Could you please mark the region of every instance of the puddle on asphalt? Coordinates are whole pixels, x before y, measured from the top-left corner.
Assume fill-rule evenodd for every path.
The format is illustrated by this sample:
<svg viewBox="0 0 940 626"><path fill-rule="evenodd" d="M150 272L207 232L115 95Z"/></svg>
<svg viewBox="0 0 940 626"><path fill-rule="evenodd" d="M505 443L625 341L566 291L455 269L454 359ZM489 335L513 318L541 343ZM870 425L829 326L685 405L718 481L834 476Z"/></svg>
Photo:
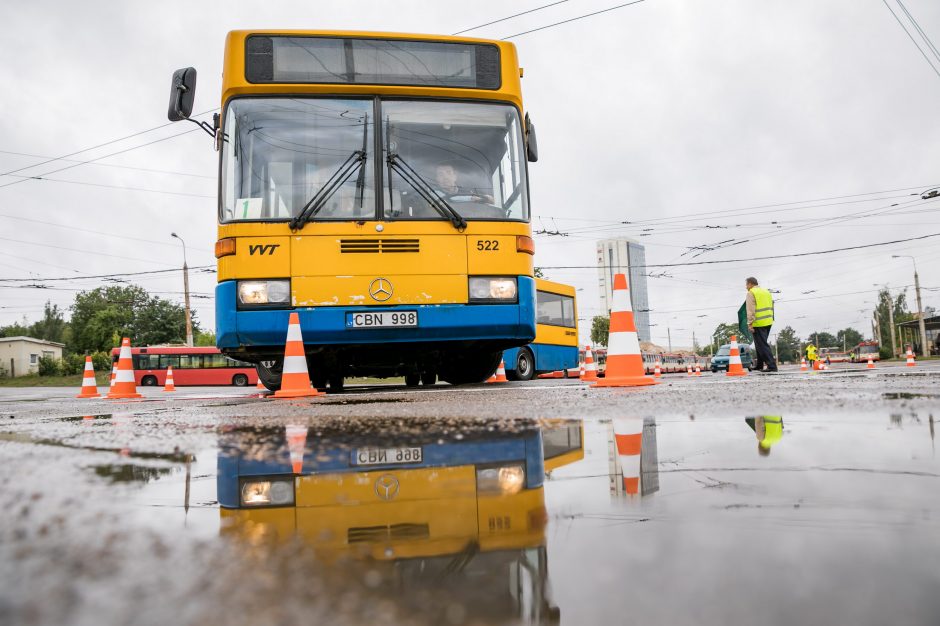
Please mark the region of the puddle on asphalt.
<svg viewBox="0 0 940 626"><path fill-rule="evenodd" d="M98 420L110 420L114 414L98 414L96 415L85 415L56 418L54 421L67 422L84 422Z"/></svg>
<svg viewBox="0 0 940 626"><path fill-rule="evenodd" d="M778 415L623 417L608 419L558 419L342 418L219 428L214 448L169 454L131 452L118 461L85 466L87 476L135 504L139 515L123 518L122 525L158 532L170 546L182 536L197 536L206 542L188 566L193 586L216 620L264 621L274 605L280 615L314 615L332 623L491 624L575 624L634 623L894 623L935 623L940 611L940 533L940 461L937 457L933 414L911 411L868 415Z"/></svg>
<svg viewBox="0 0 940 626"><path fill-rule="evenodd" d="M914 399L927 398L940 398L940 394L921 393L901 392L887 392L882 394L882 398L890 400Z"/></svg>

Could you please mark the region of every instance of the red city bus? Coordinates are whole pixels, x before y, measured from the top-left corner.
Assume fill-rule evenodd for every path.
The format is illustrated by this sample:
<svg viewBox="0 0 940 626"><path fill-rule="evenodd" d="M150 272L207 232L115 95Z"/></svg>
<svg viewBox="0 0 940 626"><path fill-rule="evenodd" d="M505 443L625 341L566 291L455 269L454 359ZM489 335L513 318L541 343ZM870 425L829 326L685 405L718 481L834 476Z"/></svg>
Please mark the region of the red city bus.
<svg viewBox="0 0 940 626"><path fill-rule="evenodd" d="M851 353L851 358L852 362L867 362L869 357L874 361L880 361L880 346L878 341L863 341L854 348Z"/></svg>
<svg viewBox="0 0 940 626"><path fill-rule="evenodd" d="M215 347L175 347L158 346L154 347L131 348L136 384L143 386L165 385L167 367L172 365L175 386L233 385L237 386L256 385L258 380L254 365L232 359L224 355ZM114 362L118 360L120 348L113 348L112 355Z"/></svg>

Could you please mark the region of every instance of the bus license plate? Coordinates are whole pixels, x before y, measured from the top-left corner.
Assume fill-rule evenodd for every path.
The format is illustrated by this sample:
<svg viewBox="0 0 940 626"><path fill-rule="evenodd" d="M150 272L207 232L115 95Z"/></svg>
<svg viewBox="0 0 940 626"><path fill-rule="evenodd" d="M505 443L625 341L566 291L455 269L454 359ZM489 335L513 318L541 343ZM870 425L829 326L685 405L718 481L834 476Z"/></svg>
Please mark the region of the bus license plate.
<svg viewBox="0 0 940 626"><path fill-rule="evenodd" d="M352 464L361 466L372 465L405 464L421 463L423 460L423 449L420 447L399 447L395 448L361 448L354 451L352 457Z"/></svg>
<svg viewBox="0 0 940 626"><path fill-rule="evenodd" d="M393 328L418 327L418 317L416 311L384 311L382 312L363 312L347 313L347 328Z"/></svg>

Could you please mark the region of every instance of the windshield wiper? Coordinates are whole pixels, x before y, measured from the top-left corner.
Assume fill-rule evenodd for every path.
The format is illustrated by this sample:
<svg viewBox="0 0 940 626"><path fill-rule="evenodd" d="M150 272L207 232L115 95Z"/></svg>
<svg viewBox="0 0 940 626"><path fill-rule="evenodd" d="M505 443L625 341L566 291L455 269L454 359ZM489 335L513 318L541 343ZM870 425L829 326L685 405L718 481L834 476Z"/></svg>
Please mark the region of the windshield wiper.
<svg viewBox="0 0 940 626"><path fill-rule="evenodd" d="M450 221L459 231L463 231L467 225L466 220L442 197L433 189L427 181L410 166L396 153L390 152L387 158L388 166L393 170L404 180L430 205L446 219Z"/></svg>
<svg viewBox="0 0 940 626"><path fill-rule="evenodd" d="M299 214L291 219L289 226L291 230L297 230L301 228L324 207L326 203L335 193L358 169L362 168L367 158L366 152L362 150L356 150L345 160L311 199L301 210Z"/></svg>

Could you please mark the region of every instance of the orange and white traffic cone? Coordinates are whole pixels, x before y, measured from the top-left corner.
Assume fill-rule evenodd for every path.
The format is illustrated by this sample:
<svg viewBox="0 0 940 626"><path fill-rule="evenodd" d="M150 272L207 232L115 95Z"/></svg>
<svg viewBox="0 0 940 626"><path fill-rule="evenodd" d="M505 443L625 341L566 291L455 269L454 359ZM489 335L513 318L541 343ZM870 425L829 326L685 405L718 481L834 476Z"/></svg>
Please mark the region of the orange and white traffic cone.
<svg viewBox="0 0 940 626"><path fill-rule="evenodd" d="M738 346L736 339L736 336L731 336L729 361L726 376L746 376L747 372L743 367Z"/></svg>
<svg viewBox="0 0 940 626"><path fill-rule="evenodd" d="M687 367L687 376L690 377L694 375L693 370L691 364L688 364Z"/></svg>
<svg viewBox="0 0 940 626"><path fill-rule="evenodd" d="M175 392L176 390L174 383L173 372L172 366L168 366L167 370L167 374L165 384L163 391L166 392Z"/></svg>
<svg viewBox="0 0 940 626"><path fill-rule="evenodd" d="M875 369L875 365L872 357L870 355L868 358L866 369Z"/></svg>
<svg viewBox="0 0 940 626"><path fill-rule="evenodd" d="M111 376L110 377L109 388L113 388L114 383L117 373L117 364L115 361L112 366Z"/></svg>
<svg viewBox="0 0 940 626"><path fill-rule="evenodd" d="M272 394L276 398L287 398L310 397L325 395L311 385L298 313L290 312L280 390Z"/></svg>
<svg viewBox="0 0 940 626"><path fill-rule="evenodd" d="M286 433L293 474L299 474L302 472L304 453L308 431L307 426L293 425L286 425Z"/></svg>
<svg viewBox="0 0 940 626"><path fill-rule="evenodd" d="M661 382L645 374L629 293L626 275L618 273L614 277L612 303L605 378L596 382L592 387L619 387L652 385Z"/></svg>
<svg viewBox="0 0 940 626"><path fill-rule="evenodd" d="M117 368L111 389L107 395L108 399L125 399L140 398L143 396L137 392L134 369L132 361L130 339L125 337L122 340Z"/></svg>
<svg viewBox="0 0 940 626"><path fill-rule="evenodd" d="M912 367L916 366L915 358L911 348L908 346L906 356L906 367Z"/></svg>
<svg viewBox="0 0 940 626"><path fill-rule="evenodd" d="M659 359L656 359L656 360L654 364L654 378L661 378L661 365Z"/></svg>
<svg viewBox="0 0 940 626"><path fill-rule="evenodd" d="M696 362L694 375L698 377L699 377L703 374L701 374L701 369L700 365Z"/></svg>
<svg viewBox="0 0 940 626"><path fill-rule="evenodd" d="M256 385L256 389L260 391L266 390L267 389L263 384L259 377L259 379Z"/></svg>
<svg viewBox="0 0 940 626"><path fill-rule="evenodd" d="M593 355L590 344L585 347L585 355L584 372L580 379L587 382L594 382L598 380L596 365L593 358Z"/></svg>
<svg viewBox="0 0 940 626"><path fill-rule="evenodd" d="M803 357L801 359L800 371L803 372L807 372L808 370L806 359L807 358Z"/></svg>
<svg viewBox="0 0 940 626"><path fill-rule="evenodd" d="M585 367L584 363L580 363L579 374L579 379L584 380L585 376Z"/></svg>
<svg viewBox="0 0 940 626"><path fill-rule="evenodd" d="M496 371L492 377L485 382L489 383L503 383L508 382L505 371L505 364L502 358Z"/></svg>
<svg viewBox="0 0 940 626"><path fill-rule="evenodd" d="M619 464L622 473L624 493L631 495L637 495L640 491L641 459L643 424L642 418L613 418L613 427L616 450Z"/></svg>
<svg viewBox="0 0 940 626"><path fill-rule="evenodd" d="M84 370L82 385L80 392L76 397L79 398L93 398L100 397L98 390L91 356L86 356Z"/></svg>

